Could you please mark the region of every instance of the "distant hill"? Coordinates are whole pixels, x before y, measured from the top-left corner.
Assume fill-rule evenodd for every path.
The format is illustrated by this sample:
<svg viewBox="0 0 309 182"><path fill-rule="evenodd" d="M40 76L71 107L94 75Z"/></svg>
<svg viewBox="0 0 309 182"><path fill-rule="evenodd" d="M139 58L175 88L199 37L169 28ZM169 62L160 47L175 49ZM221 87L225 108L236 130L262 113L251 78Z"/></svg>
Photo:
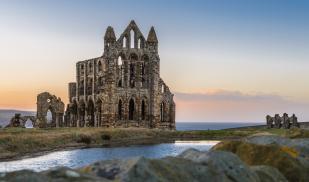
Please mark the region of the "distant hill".
<svg viewBox="0 0 309 182"><path fill-rule="evenodd" d="M7 126L5 125L9 124L10 119L16 114L14 113L19 113L23 116L35 116L36 114L37 113L33 111L29 111L13 110L5 110L0 109L0 125L3 126Z"/></svg>

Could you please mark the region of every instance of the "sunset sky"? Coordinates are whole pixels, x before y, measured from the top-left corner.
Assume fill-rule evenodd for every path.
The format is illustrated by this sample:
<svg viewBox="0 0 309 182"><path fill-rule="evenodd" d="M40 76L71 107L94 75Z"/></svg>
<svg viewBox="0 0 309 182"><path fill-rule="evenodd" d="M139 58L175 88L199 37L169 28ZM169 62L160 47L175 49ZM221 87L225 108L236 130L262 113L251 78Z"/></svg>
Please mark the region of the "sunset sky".
<svg viewBox="0 0 309 182"><path fill-rule="evenodd" d="M36 110L36 95L41 92L47 91L60 97L67 103L67 83L75 80L75 63L82 60L101 56L103 52L103 37L107 26L112 25L118 37L133 18L146 37L151 26L155 26L156 31L159 41L159 52L161 60L161 76L175 94L177 121L216 122L253 122L264 121L267 114L283 113L296 114L300 121L309 121L309 1L301 0L258 0L254 1L244 0L168 0L145 1L129 0L93 0L89 1L81 0L19 0L0 0L0 109L13 109Z"/></svg>

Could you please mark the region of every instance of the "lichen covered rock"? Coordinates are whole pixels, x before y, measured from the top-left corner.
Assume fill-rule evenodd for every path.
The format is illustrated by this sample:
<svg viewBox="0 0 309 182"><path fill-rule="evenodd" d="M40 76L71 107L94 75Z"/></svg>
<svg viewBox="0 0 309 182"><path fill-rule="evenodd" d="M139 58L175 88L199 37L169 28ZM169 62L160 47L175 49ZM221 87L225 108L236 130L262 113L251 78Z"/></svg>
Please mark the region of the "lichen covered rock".
<svg viewBox="0 0 309 182"><path fill-rule="evenodd" d="M305 181L309 180L309 163L308 159L307 146L303 145L305 143L309 141L307 139L299 140L293 140L272 136L255 136L257 137L250 138L240 141L225 141L218 144L211 149L214 151L227 151L232 152L238 156L243 161L248 165L252 166L257 165L264 165L271 166L277 169L290 181Z"/></svg>

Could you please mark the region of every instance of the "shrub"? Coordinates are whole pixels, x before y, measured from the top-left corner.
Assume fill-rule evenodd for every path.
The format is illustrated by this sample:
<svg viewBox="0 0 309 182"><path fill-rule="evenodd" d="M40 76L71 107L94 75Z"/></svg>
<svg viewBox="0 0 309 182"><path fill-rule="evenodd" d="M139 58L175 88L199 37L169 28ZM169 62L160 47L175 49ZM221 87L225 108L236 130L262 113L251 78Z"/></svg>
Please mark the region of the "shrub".
<svg viewBox="0 0 309 182"><path fill-rule="evenodd" d="M80 134L77 139L77 143L81 143L90 144L92 140L91 136L83 134Z"/></svg>
<svg viewBox="0 0 309 182"><path fill-rule="evenodd" d="M102 140L110 140L111 138L111 136L107 134L104 134L101 136Z"/></svg>

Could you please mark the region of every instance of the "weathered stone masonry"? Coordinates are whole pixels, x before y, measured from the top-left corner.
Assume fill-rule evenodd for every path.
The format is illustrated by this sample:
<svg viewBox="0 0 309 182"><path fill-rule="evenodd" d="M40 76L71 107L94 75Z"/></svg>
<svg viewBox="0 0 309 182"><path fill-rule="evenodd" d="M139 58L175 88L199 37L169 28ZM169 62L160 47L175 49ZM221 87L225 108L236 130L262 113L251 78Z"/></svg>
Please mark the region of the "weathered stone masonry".
<svg viewBox="0 0 309 182"><path fill-rule="evenodd" d="M100 57L78 62L76 65L76 82L69 84L69 98L70 102L67 107L64 124L66 126L72 126L83 127L87 126L94 127L131 127L129 126L151 128L175 129L175 104L173 100L174 95L170 92L169 88L160 77L160 60L158 52L158 40L154 29L152 26L146 40L134 21L131 22L117 40L113 28L109 26L106 31L104 38L104 54Z"/></svg>

